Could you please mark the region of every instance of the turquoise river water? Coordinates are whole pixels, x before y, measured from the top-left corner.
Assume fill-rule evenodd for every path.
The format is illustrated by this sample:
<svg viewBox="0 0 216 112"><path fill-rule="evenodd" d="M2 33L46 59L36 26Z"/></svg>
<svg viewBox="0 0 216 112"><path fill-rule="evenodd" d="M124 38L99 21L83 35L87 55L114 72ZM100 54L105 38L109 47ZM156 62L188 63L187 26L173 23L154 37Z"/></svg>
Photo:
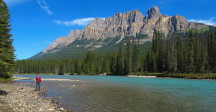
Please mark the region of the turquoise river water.
<svg viewBox="0 0 216 112"><path fill-rule="evenodd" d="M180 79L158 78L138 78L132 77L110 76L80 76L76 75L72 76L66 75L41 75L42 79L41 87L46 87L47 91L44 97L53 97L57 101L58 101L66 108L75 112L175 112L216 112L216 80L198 80ZM24 83L30 86L34 86L34 80L25 80L23 81L18 81L18 83ZM34 79L36 75L17 75L15 76L30 78ZM54 79L64 79L58 81ZM71 80L63 80L65 79L73 79Z"/></svg>

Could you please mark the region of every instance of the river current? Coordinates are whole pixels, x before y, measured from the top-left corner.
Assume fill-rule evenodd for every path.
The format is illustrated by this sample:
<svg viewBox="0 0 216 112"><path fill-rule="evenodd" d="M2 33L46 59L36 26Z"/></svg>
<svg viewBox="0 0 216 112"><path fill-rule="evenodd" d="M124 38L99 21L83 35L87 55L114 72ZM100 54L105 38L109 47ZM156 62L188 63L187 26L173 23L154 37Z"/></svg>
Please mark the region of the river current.
<svg viewBox="0 0 216 112"><path fill-rule="evenodd" d="M71 76L67 75L41 75L42 79L41 87L46 87L47 91L44 97L53 97L57 101L58 101L66 108L75 112L174 112L172 111L181 112L216 112L216 80L198 80L182 79L160 78L142 78L132 77L110 76L81 76L75 75ZM30 86L34 86L34 80L25 80L23 81L18 81L18 83L25 83ZM29 78L34 79L36 75L16 75L16 76Z"/></svg>

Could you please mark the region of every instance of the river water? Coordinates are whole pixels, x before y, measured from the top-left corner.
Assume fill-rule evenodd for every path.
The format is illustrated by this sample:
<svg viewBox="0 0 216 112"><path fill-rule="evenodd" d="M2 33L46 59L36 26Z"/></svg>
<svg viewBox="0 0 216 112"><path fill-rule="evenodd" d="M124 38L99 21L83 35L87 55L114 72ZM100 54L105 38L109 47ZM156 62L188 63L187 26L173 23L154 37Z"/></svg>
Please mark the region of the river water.
<svg viewBox="0 0 216 112"><path fill-rule="evenodd" d="M180 79L158 78L138 78L132 77L110 76L80 76L76 75L72 76L64 75L63 76L57 75L41 75L42 79L41 87L47 87L47 92L44 97L52 97L56 100L61 102L64 107L75 112L175 112L216 112L216 80L198 80ZM34 86L34 82L30 80L23 81L18 82L25 83L31 86ZM15 75L21 77L25 77L34 79L36 77L33 75ZM52 79L62 79L57 81ZM71 80L63 80L65 79L73 79Z"/></svg>

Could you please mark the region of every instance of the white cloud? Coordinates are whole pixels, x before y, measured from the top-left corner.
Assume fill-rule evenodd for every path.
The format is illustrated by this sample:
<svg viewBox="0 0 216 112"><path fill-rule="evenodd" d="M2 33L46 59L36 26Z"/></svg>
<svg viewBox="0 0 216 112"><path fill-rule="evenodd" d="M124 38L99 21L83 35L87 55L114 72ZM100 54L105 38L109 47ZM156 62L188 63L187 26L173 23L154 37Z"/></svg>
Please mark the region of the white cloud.
<svg viewBox="0 0 216 112"><path fill-rule="evenodd" d="M45 0L37 0L37 2L42 9L50 15L53 15L52 11L49 9L49 6Z"/></svg>
<svg viewBox="0 0 216 112"><path fill-rule="evenodd" d="M59 25L72 26L76 25L81 26L85 26L89 24L89 23L95 19L96 18L91 17L89 18L85 18L77 19L70 21L66 21L56 20L53 22ZM106 18L102 18L100 19L104 19Z"/></svg>
<svg viewBox="0 0 216 112"><path fill-rule="evenodd" d="M213 17L207 20L200 20L194 19L190 19L187 21L198 23L203 23L207 25L215 25L216 23L216 17Z"/></svg>

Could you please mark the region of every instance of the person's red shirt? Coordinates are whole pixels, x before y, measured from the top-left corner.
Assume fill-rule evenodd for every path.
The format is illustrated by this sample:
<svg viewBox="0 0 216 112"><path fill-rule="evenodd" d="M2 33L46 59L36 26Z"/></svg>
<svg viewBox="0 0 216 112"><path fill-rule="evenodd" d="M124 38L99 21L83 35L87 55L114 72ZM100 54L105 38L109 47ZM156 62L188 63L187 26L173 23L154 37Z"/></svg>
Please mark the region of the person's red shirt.
<svg viewBox="0 0 216 112"><path fill-rule="evenodd" d="M41 77L39 76L36 77L36 82L39 83L41 82Z"/></svg>

